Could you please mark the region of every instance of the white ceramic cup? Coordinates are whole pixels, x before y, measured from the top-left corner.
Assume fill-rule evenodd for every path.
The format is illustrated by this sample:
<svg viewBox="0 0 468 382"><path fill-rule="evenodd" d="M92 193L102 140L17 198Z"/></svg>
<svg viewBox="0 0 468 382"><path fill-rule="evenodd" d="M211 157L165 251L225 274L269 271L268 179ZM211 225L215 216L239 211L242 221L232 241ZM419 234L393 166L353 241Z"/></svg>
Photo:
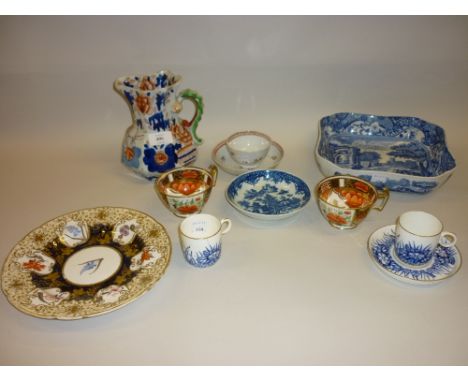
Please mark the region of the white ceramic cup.
<svg viewBox="0 0 468 382"><path fill-rule="evenodd" d="M428 213L421 211L408 211L399 216L396 223L396 228L395 251L398 258L402 261L412 266L422 266L428 263L433 257L438 246L449 247L454 246L457 239L454 233L443 231L443 225L439 219Z"/></svg>
<svg viewBox="0 0 468 382"><path fill-rule="evenodd" d="M203 268L213 265L219 258L221 254L221 236L228 232L231 228L231 219L219 219L214 216L207 214L198 214L185 218L179 226L179 233L181 246L184 256L188 263L196 267Z"/></svg>
<svg viewBox="0 0 468 382"><path fill-rule="evenodd" d="M226 147L232 159L242 167L248 169L253 169L259 166L269 152L271 144L271 140L268 135L254 131L244 131L231 135L226 141Z"/></svg>

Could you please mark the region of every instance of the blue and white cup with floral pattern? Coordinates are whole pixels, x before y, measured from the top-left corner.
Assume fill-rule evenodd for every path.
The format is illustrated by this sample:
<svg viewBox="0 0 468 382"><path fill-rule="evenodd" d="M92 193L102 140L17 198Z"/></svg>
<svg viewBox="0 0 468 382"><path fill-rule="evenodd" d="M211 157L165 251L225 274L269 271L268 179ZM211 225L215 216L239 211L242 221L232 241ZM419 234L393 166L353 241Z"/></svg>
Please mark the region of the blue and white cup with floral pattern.
<svg viewBox="0 0 468 382"><path fill-rule="evenodd" d="M179 227L179 234L181 246L184 256L188 263L196 267L203 268L211 266L217 262L221 254L221 237L230 230L232 224L230 219L219 219L214 216L207 214L197 214L186 218L182 222Z"/></svg>
<svg viewBox="0 0 468 382"><path fill-rule="evenodd" d="M395 253L398 259L411 266L417 267L424 266L430 262L434 256L439 246L446 247L450 247L455 245L457 239L455 234L443 230L443 224L438 218L426 212L420 211L408 211L398 217L396 224Z"/></svg>

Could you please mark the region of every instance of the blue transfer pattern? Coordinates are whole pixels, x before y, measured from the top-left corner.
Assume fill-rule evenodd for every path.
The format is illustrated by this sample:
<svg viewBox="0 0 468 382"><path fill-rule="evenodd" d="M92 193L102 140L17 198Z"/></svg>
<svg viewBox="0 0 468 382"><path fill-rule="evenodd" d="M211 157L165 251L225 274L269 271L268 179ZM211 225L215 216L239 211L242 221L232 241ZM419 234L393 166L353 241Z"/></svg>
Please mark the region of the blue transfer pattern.
<svg viewBox="0 0 468 382"><path fill-rule="evenodd" d="M184 255L187 261L192 265L197 267L204 268L213 265L219 258L221 254L221 244L219 243L217 244L208 246L201 251L194 254L190 246L184 250Z"/></svg>
<svg viewBox="0 0 468 382"><path fill-rule="evenodd" d="M299 209L306 205L309 200L311 195L308 186L300 179L290 174L275 170L263 170L246 173L239 176L229 185L227 192L228 198L244 210L254 213L269 215L274 215L287 214ZM240 191L244 185L251 186L243 195L240 195ZM265 184L259 188L255 186L261 182Z"/></svg>
<svg viewBox="0 0 468 382"><path fill-rule="evenodd" d="M432 190L437 187L438 183L434 181L421 181L411 180L406 178L394 179L390 179L380 175L379 176L380 179L373 179L373 177L369 175L359 175L359 177L373 184L376 188L381 189L385 187L393 191L408 193L426 193ZM345 175L349 174L345 171L341 172L335 172L334 176L335 175Z"/></svg>
<svg viewBox="0 0 468 382"><path fill-rule="evenodd" d="M318 154L329 161L342 168L345 173L346 169L385 172L410 176L429 177L436 177L455 168L456 164L446 145L444 130L440 127L418 118L410 117L389 117L352 113L339 113L322 118L320 122L321 138L318 144ZM394 184L389 180L384 182L386 187L396 191L411 192L426 192L431 190L437 182L412 181L406 185Z"/></svg>
<svg viewBox="0 0 468 382"><path fill-rule="evenodd" d="M456 257L457 253L455 247L446 247L438 246L435 253L434 260L425 267L416 269L406 266L402 263L397 261L394 253L395 233L393 228L389 233L385 233L381 239L373 241L370 245L371 256L386 270L398 276L418 281L433 280L451 274L457 262Z"/></svg>

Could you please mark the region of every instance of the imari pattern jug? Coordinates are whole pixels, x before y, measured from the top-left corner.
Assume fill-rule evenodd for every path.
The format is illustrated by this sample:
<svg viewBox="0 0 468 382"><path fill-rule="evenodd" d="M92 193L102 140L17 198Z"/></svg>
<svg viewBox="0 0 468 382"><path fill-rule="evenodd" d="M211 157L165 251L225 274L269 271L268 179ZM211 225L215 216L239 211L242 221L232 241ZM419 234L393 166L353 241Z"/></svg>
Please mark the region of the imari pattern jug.
<svg viewBox="0 0 468 382"><path fill-rule="evenodd" d="M122 163L136 173L148 179L156 178L165 172L177 167L187 166L195 161L197 156L197 147L202 142L195 132L203 113L203 101L201 96L195 91L188 89L179 92L178 88L182 77L165 70L155 74L126 76L117 79L114 84L115 88L128 102L131 109L133 122L125 134L122 147ZM195 112L190 121L183 119L180 115L184 99L191 101L195 107Z"/></svg>

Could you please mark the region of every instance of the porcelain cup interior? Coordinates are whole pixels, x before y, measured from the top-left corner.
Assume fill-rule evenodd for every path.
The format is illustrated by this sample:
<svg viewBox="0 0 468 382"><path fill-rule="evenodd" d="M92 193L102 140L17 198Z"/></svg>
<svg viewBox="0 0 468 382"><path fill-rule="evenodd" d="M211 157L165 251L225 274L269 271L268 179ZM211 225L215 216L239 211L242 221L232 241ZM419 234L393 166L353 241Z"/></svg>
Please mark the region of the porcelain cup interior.
<svg viewBox="0 0 468 382"><path fill-rule="evenodd" d="M271 145L271 140L269 136L263 133L254 131L242 131L244 132L239 132L232 135L226 140L226 146L229 153L233 160L241 166L245 168L256 168L264 159L268 153Z"/></svg>
<svg viewBox="0 0 468 382"><path fill-rule="evenodd" d="M165 206L178 217L185 217L196 213L200 213L208 200L212 189L215 186L218 172L216 166L212 165L207 170L196 167L184 167L170 171L162 175L155 183L155 188L156 192Z"/></svg>
<svg viewBox="0 0 468 382"><path fill-rule="evenodd" d="M370 209L376 209L380 211L384 208L389 196L388 190L379 191L370 183L359 178L345 175L341 176L334 176L323 179L316 187L315 192L319 208L322 214L329 224L336 228L343 229L348 229L355 228L367 215ZM373 207L378 199L382 199L380 205Z"/></svg>
<svg viewBox="0 0 468 382"><path fill-rule="evenodd" d="M424 211L408 211L399 216L396 223L395 254L400 260L413 267L424 266L432 260L438 246L450 247L455 245L457 239L454 233L443 231L443 224L438 218Z"/></svg>
<svg viewBox="0 0 468 382"><path fill-rule="evenodd" d="M187 262L194 266L202 268L213 265L219 258L221 254L221 237L231 229L231 219L219 219L214 216L207 214L199 214L188 217L182 221L179 227L179 234L181 247L185 258Z"/></svg>

